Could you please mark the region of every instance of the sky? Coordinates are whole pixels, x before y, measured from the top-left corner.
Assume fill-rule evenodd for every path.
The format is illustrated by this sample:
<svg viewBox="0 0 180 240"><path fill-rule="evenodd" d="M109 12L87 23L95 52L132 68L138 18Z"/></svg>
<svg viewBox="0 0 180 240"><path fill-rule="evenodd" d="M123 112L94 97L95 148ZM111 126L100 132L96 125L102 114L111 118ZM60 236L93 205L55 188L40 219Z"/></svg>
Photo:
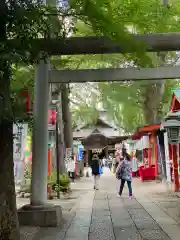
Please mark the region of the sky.
<svg viewBox="0 0 180 240"><path fill-rule="evenodd" d="M68 6L68 0L57 0L57 5L58 5L63 8L67 8Z"/></svg>

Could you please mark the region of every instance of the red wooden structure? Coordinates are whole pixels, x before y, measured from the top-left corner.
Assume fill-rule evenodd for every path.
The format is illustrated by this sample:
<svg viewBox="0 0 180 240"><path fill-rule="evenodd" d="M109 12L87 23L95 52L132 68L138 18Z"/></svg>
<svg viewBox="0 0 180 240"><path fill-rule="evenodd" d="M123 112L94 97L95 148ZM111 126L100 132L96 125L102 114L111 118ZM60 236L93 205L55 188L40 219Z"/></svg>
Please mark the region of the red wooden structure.
<svg viewBox="0 0 180 240"><path fill-rule="evenodd" d="M178 170L179 166L178 153L180 145L179 144L175 144L171 145L169 143L169 152L170 160L172 160L171 171L171 178L174 182L174 191L179 191L180 184L179 181L179 172ZM171 117L176 118L180 118L180 89L174 89L173 91L171 103L170 108L170 113ZM173 117L172 114L172 113L174 113ZM167 116L168 118L168 115Z"/></svg>
<svg viewBox="0 0 180 240"><path fill-rule="evenodd" d="M170 112L174 112L172 113L179 111L180 111L180 89L175 89L174 91L173 89L172 99L170 107Z"/></svg>
<svg viewBox="0 0 180 240"><path fill-rule="evenodd" d="M160 124L151 124L153 125L144 126L139 128L135 134L132 139L135 140L141 139L144 136L148 136L149 146L148 148L144 149L143 150L144 159L146 159L148 160L144 162L144 166L141 166L139 169L139 174L142 181L147 180L152 180L156 179L159 173L158 172L158 152L157 137L156 133L160 128Z"/></svg>
<svg viewBox="0 0 180 240"><path fill-rule="evenodd" d="M48 170L47 175L50 176L51 176L52 170L52 150L50 149L48 149ZM26 158L29 160L29 161L32 166L32 152L31 152L29 157Z"/></svg>

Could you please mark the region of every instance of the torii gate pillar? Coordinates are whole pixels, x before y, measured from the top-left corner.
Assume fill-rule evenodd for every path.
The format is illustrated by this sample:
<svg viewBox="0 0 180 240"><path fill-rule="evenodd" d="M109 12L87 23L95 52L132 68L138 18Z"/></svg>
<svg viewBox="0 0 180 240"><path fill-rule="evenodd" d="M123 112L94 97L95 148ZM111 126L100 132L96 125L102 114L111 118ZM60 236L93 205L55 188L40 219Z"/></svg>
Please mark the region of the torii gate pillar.
<svg viewBox="0 0 180 240"><path fill-rule="evenodd" d="M55 227L60 225L62 218L62 210L60 206L55 206L47 204L47 185L48 163L48 117L49 95L49 84L48 80L49 62L49 58L45 55L41 53L39 56L36 66L35 81L35 97L34 101L33 124L33 145L32 154L33 152L32 161L32 171L31 190L31 194L30 205L23 206L18 212L19 223L23 225L33 226L48 227Z"/></svg>
<svg viewBox="0 0 180 240"><path fill-rule="evenodd" d="M32 154L33 152L32 161L32 174L31 191L32 189L31 196L31 205L34 206L44 205L47 200L47 183L48 161L48 117L49 95L48 70L49 70L49 60L47 56L40 54L36 64L35 81L34 103L33 118L33 143Z"/></svg>

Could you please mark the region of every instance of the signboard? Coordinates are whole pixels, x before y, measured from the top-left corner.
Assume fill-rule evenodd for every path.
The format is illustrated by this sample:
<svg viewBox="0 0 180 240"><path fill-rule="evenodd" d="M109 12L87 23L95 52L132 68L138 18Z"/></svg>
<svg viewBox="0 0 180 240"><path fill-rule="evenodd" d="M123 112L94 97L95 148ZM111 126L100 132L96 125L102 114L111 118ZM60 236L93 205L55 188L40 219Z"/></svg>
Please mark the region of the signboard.
<svg viewBox="0 0 180 240"><path fill-rule="evenodd" d="M83 159L83 150L84 150L82 145L81 144L78 148L78 161L82 161Z"/></svg>
<svg viewBox="0 0 180 240"><path fill-rule="evenodd" d="M76 171L75 170L75 161L73 155L72 148L66 148L65 161L65 166L66 164L67 171L72 172Z"/></svg>
<svg viewBox="0 0 180 240"><path fill-rule="evenodd" d="M13 143L13 153L14 169L14 173L15 181L16 183L20 182L24 180L24 160L26 152L25 153L27 134L28 128L28 124L25 124L19 123L17 124L13 124L13 132L14 136Z"/></svg>
<svg viewBox="0 0 180 240"><path fill-rule="evenodd" d="M17 124L13 124L13 133L14 137L13 142L13 158L14 162L16 161L20 161L24 160L25 154L26 140L27 138L28 124L25 124L19 123Z"/></svg>
<svg viewBox="0 0 180 240"><path fill-rule="evenodd" d="M102 151L102 149L92 149L92 153L101 153Z"/></svg>

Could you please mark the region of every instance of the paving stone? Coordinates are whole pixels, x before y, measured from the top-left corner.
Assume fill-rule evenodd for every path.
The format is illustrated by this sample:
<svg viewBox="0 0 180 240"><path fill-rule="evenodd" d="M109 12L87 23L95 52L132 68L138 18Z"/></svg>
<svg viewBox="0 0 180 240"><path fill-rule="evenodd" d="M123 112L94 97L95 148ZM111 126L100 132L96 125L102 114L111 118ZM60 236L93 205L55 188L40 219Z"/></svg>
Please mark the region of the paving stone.
<svg viewBox="0 0 180 240"><path fill-rule="evenodd" d="M143 216L150 217L150 216L147 212L142 206L140 209L129 209L128 211L130 215L142 216L143 218Z"/></svg>
<svg viewBox="0 0 180 240"><path fill-rule="evenodd" d="M170 240L170 238L161 230L151 230L145 229L147 230L143 230L139 231L140 234L143 240Z"/></svg>
<svg viewBox="0 0 180 240"><path fill-rule="evenodd" d="M67 230L68 229L70 225L72 220L73 220L74 214L75 213L71 214L73 213L63 213L63 217L62 221L61 226L60 226L62 230Z"/></svg>
<svg viewBox="0 0 180 240"><path fill-rule="evenodd" d="M134 220L134 222L138 230L141 229L141 230L144 229L155 230L157 229L158 231L159 227L158 224L154 221L150 221L138 220Z"/></svg>
<svg viewBox="0 0 180 240"><path fill-rule="evenodd" d="M89 240L115 240L112 224L111 218L111 214L109 209L108 198L99 194L98 198L100 199L101 198L103 199L102 201L96 200L97 196L96 194L94 202L93 206L92 219L92 220L89 233ZM105 198L106 200L105 202L104 200Z"/></svg>
<svg viewBox="0 0 180 240"><path fill-rule="evenodd" d="M173 233L172 234L168 234L169 238L172 240L179 240L180 239L180 235L179 234L177 235Z"/></svg>
<svg viewBox="0 0 180 240"><path fill-rule="evenodd" d="M135 225L133 221L131 220L133 219L119 219L113 220L112 218L113 227L117 227L126 228L128 227L131 228L135 227Z"/></svg>
<svg viewBox="0 0 180 240"><path fill-rule="evenodd" d="M160 226L164 232L166 232L168 234L173 234L177 236L179 236L179 240L180 238L180 228L178 224L174 225L168 224L161 224Z"/></svg>
<svg viewBox="0 0 180 240"><path fill-rule="evenodd" d="M109 224L100 224L96 225L91 225L90 231L89 234L89 240L115 240L113 229L111 224L107 225Z"/></svg>
<svg viewBox="0 0 180 240"><path fill-rule="evenodd" d="M107 218L105 217L110 218L111 213L108 211L93 211L92 216L96 217L96 218L100 217L101 218Z"/></svg>
<svg viewBox="0 0 180 240"><path fill-rule="evenodd" d="M142 216L135 215L130 215L134 222L135 221L144 221L155 222L152 217L148 215L149 216L145 216L141 215Z"/></svg>
<svg viewBox="0 0 180 240"><path fill-rule="evenodd" d="M95 202L94 204L93 211L104 211L102 210L107 211L109 210L109 206L104 204L98 205L97 206Z"/></svg>
<svg viewBox="0 0 180 240"><path fill-rule="evenodd" d="M107 224L111 223L112 224L111 219L110 215L109 217L107 216L103 217L105 218L100 217L102 218L98 217L96 217L92 216L92 220L91 225L105 224L109 223Z"/></svg>
<svg viewBox="0 0 180 240"><path fill-rule="evenodd" d="M165 224L174 225L176 224L176 221L168 216L167 217L163 217L156 215L153 216L153 217L156 222L161 225L161 224Z"/></svg>
<svg viewBox="0 0 180 240"><path fill-rule="evenodd" d="M123 219L121 218L125 219L129 219L130 218L130 214L129 213L125 207L125 206L122 207L117 209L113 208L110 208L110 213L113 219L114 218L118 218L116 217Z"/></svg>
<svg viewBox="0 0 180 240"><path fill-rule="evenodd" d="M63 230L59 228L55 228L51 227L52 228L41 228L39 232L37 233L33 239L34 240L63 240L65 235L65 231L61 231Z"/></svg>
<svg viewBox="0 0 180 240"><path fill-rule="evenodd" d="M79 226L79 227L75 225L75 226L73 225L72 224L66 233L66 238L71 238L75 237L77 239L81 238L85 239L87 238L88 240L89 228L90 227L83 227Z"/></svg>
<svg viewBox="0 0 180 240"><path fill-rule="evenodd" d="M33 240L36 235L40 230L40 229L39 227L35 227L23 226L24 227L20 227L20 240Z"/></svg>
<svg viewBox="0 0 180 240"><path fill-rule="evenodd" d="M88 222L91 220L91 215L76 215L73 219L72 221L83 221L81 222L85 221L89 221Z"/></svg>
<svg viewBox="0 0 180 240"><path fill-rule="evenodd" d="M141 239L140 235L138 233L136 228L135 227L133 228L126 227L124 228L118 227L114 227L114 232L116 240L127 240L125 239L130 240L128 239L133 240L138 240L138 236L140 240Z"/></svg>
<svg viewBox="0 0 180 240"><path fill-rule="evenodd" d="M66 236L62 239L65 240L77 240L77 237L72 237ZM83 236L78 236L78 240L88 240L88 236L87 236L81 235Z"/></svg>
<svg viewBox="0 0 180 240"><path fill-rule="evenodd" d="M129 217L131 216L127 214L125 215L117 214L119 213L113 214L111 212L111 217L114 222L116 219L118 220L122 219L120 220L127 220L132 219Z"/></svg>
<svg viewBox="0 0 180 240"><path fill-rule="evenodd" d="M135 200L137 199L132 199L131 201L127 201L124 203L128 209L132 209L130 208L135 209L137 208L138 210L139 208L142 209L142 205Z"/></svg>
<svg viewBox="0 0 180 240"><path fill-rule="evenodd" d="M72 224L78 227L78 226L81 227L89 227L91 223L91 220L87 220L81 221L83 220L76 220L76 219L72 221Z"/></svg>

